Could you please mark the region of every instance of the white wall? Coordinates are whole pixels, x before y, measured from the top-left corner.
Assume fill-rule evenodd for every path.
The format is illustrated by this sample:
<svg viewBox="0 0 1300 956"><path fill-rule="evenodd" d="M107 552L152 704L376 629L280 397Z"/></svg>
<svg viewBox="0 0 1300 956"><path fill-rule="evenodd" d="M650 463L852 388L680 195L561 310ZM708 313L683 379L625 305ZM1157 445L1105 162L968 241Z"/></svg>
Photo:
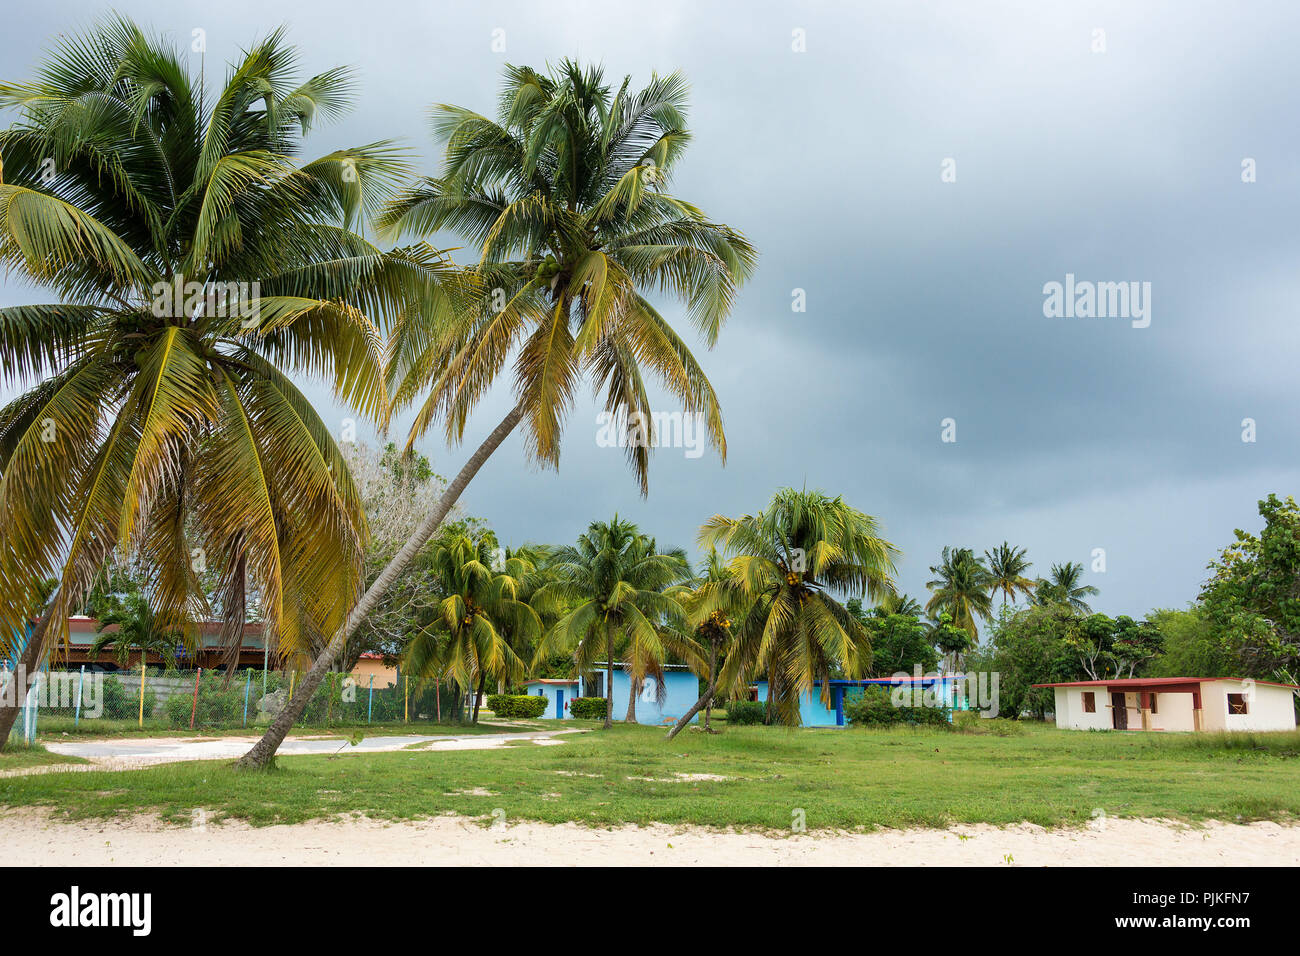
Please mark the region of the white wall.
<svg viewBox="0 0 1300 956"><path fill-rule="evenodd" d="M1105 687L1099 686L1094 688L1062 687L1055 688L1056 714L1056 723L1058 727L1068 729L1110 729L1112 725L1109 697ZM1095 697L1096 709L1094 713L1084 712L1083 696L1084 692L1092 692Z"/></svg>
<svg viewBox="0 0 1300 956"><path fill-rule="evenodd" d="M1289 688L1262 684L1249 685L1242 681L1220 680L1203 683L1202 688L1203 726L1206 731L1274 731L1295 729L1296 723L1292 692ZM1228 693L1242 693L1247 695L1248 713L1243 715L1228 714Z"/></svg>

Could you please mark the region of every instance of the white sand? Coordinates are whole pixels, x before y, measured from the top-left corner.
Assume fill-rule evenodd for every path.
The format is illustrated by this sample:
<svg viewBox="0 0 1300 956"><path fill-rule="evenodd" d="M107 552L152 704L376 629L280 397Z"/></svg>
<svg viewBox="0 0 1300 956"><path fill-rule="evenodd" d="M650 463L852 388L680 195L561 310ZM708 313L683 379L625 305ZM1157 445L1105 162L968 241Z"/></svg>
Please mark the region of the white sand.
<svg viewBox="0 0 1300 956"><path fill-rule="evenodd" d="M359 865L763 865L1158 865L1300 865L1300 828L1270 824L1213 824L1194 828L1157 821L1106 820L1097 828L1051 831L1028 824L1004 828L979 825L940 830L879 831L865 834L797 834L785 836L659 825L600 830L570 824L506 823L486 827L465 818L446 816L417 822L387 823L364 818L257 828L238 823L198 825L168 828L149 816L105 821L60 822L41 809L0 811L0 841L10 865L210 865L265 866L340 864Z"/></svg>

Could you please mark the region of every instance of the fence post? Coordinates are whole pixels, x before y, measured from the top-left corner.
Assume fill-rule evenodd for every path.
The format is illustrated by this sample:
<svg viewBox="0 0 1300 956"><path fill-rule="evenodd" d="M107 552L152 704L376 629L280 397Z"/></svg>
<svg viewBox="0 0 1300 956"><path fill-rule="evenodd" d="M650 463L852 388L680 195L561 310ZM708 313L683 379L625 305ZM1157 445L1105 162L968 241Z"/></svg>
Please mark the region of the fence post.
<svg viewBox="0 0 1300 956"><path fill-rule="evenodd" d="M405 683L404 717L404 721L409 723L409 675L404 677Z"/></svg>
<svg viewBox="0 0 1300 956"><path fill-rule="evenodd" d="M251 669L246 671L246 684L244 705L243 712L243 726L247 726L247 714L251 684Z"/></svg>
<svg viewBox="0 0 1300 956"><path fill-rule="evenodd" d="M38 702L38 689L40 685L41 674L39 672L27 696L24 714L24 735L26 742L29 746L35 742Z"/></svg>
<svg viewBox="0 0 1300 956"><path fill-rule="evenodd" d="M141 679L139 701L139 712L138 724L141 729L143 725L144 694L146 677L145 664L145 655L142 650L141 657Z"/></svg>
<svg viewBox="0 0 1300 956"><path fill-rule="evenodd" d="M373 708L373 674L371 674L369 683L368 712L367 723L371 723Z"/></svg>
<svg viewBox="0 0 1300 956"><path fill-rule="evenodd" d="M78 685L78 689L74 715L74 731L79 725L79 716L81 707L84 681L85 665L83 664L80 669L80 673Z"/></svg>
<svg viewBox="0 0 1300 956"><path fill-rule="evenodd" d="M293 698L293 691L296 678L296 669L291 672L291 678L289 688L288 696L286 699L286 706Z"/></svg>
<svg viewBox="0 0 1300 956"><path fill-rule="evenodd" d="M197 705L197 698L199 690L199 684L203 668L199 667L196 672L196 676L193 694L192 712L191 716L190 729L193 729L195 720Z"/></svg>

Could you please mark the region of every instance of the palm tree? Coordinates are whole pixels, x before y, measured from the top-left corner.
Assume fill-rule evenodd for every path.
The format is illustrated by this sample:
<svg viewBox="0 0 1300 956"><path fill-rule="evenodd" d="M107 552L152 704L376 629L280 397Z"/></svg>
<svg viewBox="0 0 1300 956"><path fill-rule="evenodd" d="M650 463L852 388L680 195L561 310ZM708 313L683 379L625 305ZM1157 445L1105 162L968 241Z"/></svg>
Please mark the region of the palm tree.
<svg viewBox="0 0 1300 956"><path fill-rule="evenodd" d="M435 547L430 564L448 593L440 605L438 619L411 639L403 660L403 671L424 680L450 678L463 690L467 703L473 694L471 721L477 723L480 699L487 680L515 681L523 678L526 667L502 632L508 628L525 640L540 637L540 620L535 610L520 598L521 582L535 571L531 563L517 556L504 561L499 571L494 568L495 538L487 534L475 538L457 533Z"/></svg>
<svg viewBox="0 0 1300 956"><path fill-rule="evenodd" d="M553 608L566 604L572 608L557 620L539 644L534 664L554 653L573 653L579 674L590 672L602 659L605 667L606 729L612 727L612 688L616 650L622 646L630 680L628 721L635 721L634 701L641 681L652 676L661 689L664 685L662 665L668 651L681 648L683 642L660 625L664 617L681 617L684 613L678 601L664 591L688 577L690 567L681 548L659 553L653 540L640 533L635 524L614 517L610 522L593 522L575 545L557 549L551 571L555 579L541 587L533 604Z"/></svg>
<svg viewBox="0 0 1300 956"><path fill-rule="evenodd" d="M98 617L97 634L89 649L92 660L105 650L111 648L116 662L123 668L128 667L131 649L140 650L142 661L150 652L161 658L167 668L174 668L182 635L175 631L162 628L148 600L142 592L135 591L125 595L122 599L112 601Z"/></svg>
<svg viewBox="0 0 1300 956"><path fill-rule="evenodd" d="M991 574L981 558L977 558L970 548L951 548L944 546L939 566L931 566L929 571L937 577L926 584L932 595L925 607L926 613L936 620L943 613L950 614L954 625L968 631L973 642L978 640L977 616L986 619L991 616Z"/></svg>
<svg viewBox="0 0 1300 956"><path fill-rule="evenodd" d="M919 618L923 612L923 608L919 602L906 593L887 593L878 604L878 609L886 615L894 614Z"/></svg>
<svg viewBox="0 0 1300 956"><path fill-rule="evenodd" d="M1014 548L1005 542L992 552L984 551L990 576L990 597L1001 592L1004 606L1010 601L1015 601L1018 592L1027 597L1033 596L1034 581L1025 575L1032 565L1026 558L1026 548Z"/></svg>
<svg viewBox="0 0 1300 956"><path fill-rule="evenodd" d="M701 708L705 710L704 731L711 734L711 710L718 688L718 657L731 643L733 621L743 617L748 607L741 591L727 586L731 576L726 564L715 548L711 550L696 578L672 592L679 600L686 612L686 621L693 631L694 644L708 649L707 686L697 701L670 729L667 739L671 739L694 718Z"/></svg>
<svg viewBox="0 0 1300 956"><path fill-rule="evenodd" d="M60 585L27 650L35 663L81 601L111 551L129 551L148 571L147 594L160 626L193 635L194 622L210 610L197 578L204 566L217 572L216 600L228 653L237 653L248 594L254 594L282 655L309 650L320 635L334 633L357 597L366 524L348 469L329 431L289 375L328 375L340 400L377 419L388 411L380 329L406 307L441 314L449 307L454 268L425 244L385 254L350 227L382 201L408 167L400 152L386 142L338 151L299 166L302 139L317 121L339 117L349 105L351 80L340 68L295 83L296 52L277 30L232 62L226 84L209 97L175 48L123 19L111 19L86 36L62 38L33 82L0 85L0 104L18 112L16 124L0 133L0 261L58 301L0 309L0 360L9 382L34 386L0 411L0 590L0 641L7 641L36 581L56 573ZM0 740L17 710L0 707Z"/></svg>
<svg viewBox="0 0 1300 956"><path fill-rule="evenodd" d="M778 490L767 510L733 519L717 514L700 529L699 541L702 547L716 547L729 557L727 587L749 606L743 617L731 624L733 639L718 681L729 694L739 693L758 674L767 676L769 718L791 725L799 723L799 698L820 680L822 701L831 706L829 680L838 675L855 676L870 666L870 646L863 626L832 594L836 592L879 600L892 590L897 549L881 537L876 519L818 491Z"/></svg>
<svg viewBox="0 0 1300 956"><path fill-rule="evenodd" d="M689 318L712 347L734 303L737 288L752 272L757 254L742 234L666 191L689 137L685 119L687 85L679 74L657 77L637 93L626 78L614 93L597 70L565 61L548 76L526 67L507 67L497 121L461 107L439 105L434 112L436 134L446 145L442 177L423 181L387 208L380 221L392 236L453 228L480 247L474 274L483 293L479 308L462 312L453 323L430 322L426 313L410 310L391 337L389 375L398 404L424 398L409 437L412 443L441 415L449 441L460 441L470 413L515 354L512 409L481 444L388 567L378 576L304 680L305 693L317 684L351 632L432 535L480 467L522 421L530 456L556 466L564 418L584 374L603 388L608 412L625 415L628 457L645 494L650 435L643 416L651 411L643 373L654 374L689 413L702 415L711 440L726 460L720 408L711 385L685 342L645 296L651 291L671 293L686 303ZM266 766L302 707L287 707L240 765Z"/></svg>
<svg viewBox="0 0 1300 956"><path fill-rule="evenodd" d="M1099 591L1095 586L1081 584L1084 569L1081 563L1068 562L1064 564L1052 564L1049 580L1039 580L1036 585L1035 603L1041 605L1059 604L1068 606L1077 614L1092 614L1091 608L1084 598L1099 595Z"/></svg>

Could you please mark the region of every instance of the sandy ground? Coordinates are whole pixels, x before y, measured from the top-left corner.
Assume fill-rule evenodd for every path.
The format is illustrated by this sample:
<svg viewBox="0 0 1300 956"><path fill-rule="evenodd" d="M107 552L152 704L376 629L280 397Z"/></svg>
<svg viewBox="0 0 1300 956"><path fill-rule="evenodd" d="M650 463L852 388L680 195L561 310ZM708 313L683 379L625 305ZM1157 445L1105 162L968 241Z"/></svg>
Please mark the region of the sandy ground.
<svg viewBox="0 0 1300 956"><path fill-rule="evenodd" d="M386 823L365 818L257 828L237 823L214 825L198 819L189 827L169 827L148 816L106 821L61 822L42 810L23 809L0 812L0 842L11 865L155 866L220 865L239 866L330 865L661 865L904 865L1054 866L1069 865L1300 865L1300 828L1269 824L1212 824L1194 828L1157 821L1108 820L1081 830L1048 830L1028 824L1004 828L978 825L941 830L878 831L866 834L795 834L786 836L657 825L604 830L533 823L484 825L451 815L418 822Z"/></svg>

